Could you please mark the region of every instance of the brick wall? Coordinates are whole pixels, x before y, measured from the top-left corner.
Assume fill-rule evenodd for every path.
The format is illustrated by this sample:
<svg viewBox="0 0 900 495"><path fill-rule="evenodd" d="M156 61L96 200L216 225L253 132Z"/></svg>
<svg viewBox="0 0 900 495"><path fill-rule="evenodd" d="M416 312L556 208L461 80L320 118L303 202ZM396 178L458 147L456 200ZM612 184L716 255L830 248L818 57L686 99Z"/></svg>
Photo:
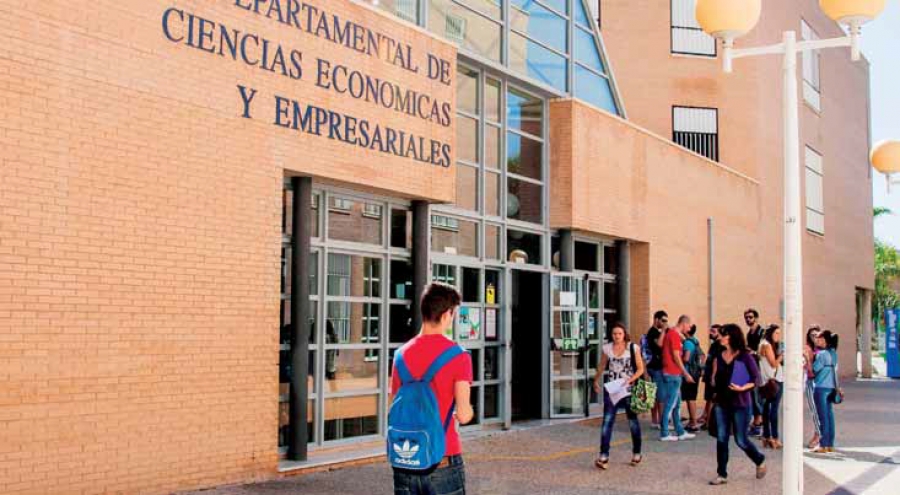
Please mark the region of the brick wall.
<svg viewBox="0 0 900 495"><path fill-rule="evenodd" d="M285 169L408 197L445 201L454 198L453 170L380 153L368 153L339 142L273 126L275 93L453 143L453 129L369 106L300 81L166 40L161 27L162 13L171 6L301 49L311 74L315 56L325 56L452 102L455 90L240 9L233 2L140 0L88 2L0 3L4 40L0 47L0 442L0 493L159 493L271 476L277 464L279 287L282 184ZM455 63L455 50L418 30L346 0L310 2L415 46L422 65L427 50ZM253 119L243 119L238 83L259 89Z"/></svg>

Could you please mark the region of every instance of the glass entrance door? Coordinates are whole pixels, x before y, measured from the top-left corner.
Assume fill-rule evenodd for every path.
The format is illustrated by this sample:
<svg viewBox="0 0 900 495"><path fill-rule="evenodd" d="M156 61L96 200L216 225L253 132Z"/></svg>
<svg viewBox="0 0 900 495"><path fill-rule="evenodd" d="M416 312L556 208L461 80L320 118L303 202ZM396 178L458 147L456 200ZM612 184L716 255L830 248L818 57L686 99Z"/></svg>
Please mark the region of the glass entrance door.
<svg viewBox="0 0 900 495"><path fill-rule="evenodd" d="M552 318L550 329L550 381L551 417L555 418L585 416L587 409L587 401L589 397L589 375L591 371L588 354L589 346L586 294L587 283L583 278L573 274L552 274L551 292Z"/></svg>

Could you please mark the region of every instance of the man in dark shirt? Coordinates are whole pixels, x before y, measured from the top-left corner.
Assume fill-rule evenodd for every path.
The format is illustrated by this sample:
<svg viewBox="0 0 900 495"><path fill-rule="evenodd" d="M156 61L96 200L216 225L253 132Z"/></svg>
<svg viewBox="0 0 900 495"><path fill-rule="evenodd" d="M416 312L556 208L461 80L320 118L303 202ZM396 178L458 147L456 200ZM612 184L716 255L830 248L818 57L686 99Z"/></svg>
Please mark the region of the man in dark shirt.
<svg viewBox="0 0 900 495"><path fill-rule="evenodd" d="M764 337L765 329L759 322L759 314L757 310L750 308L744 312L744 320L748 327L747 338L747 344L758 364L759 360L758 352L760 343ZM754 419L751 431L752 436L761 436L762 414L762 404L758 392L758 387L754 387L752 391L752 402Z"/></svg>
<svg viewBox="0 0 900 495"><path fill-rule="evenodd" d="M709 334L710 345L708 351L703 373L704 393L704 399L705 403L704 410L700 423L703 425L703 429L706 429L706 425L709 419L713 403L714 390L712 386L712 374L713 364L716 358L722 352L722 347L719 343L719 330L722 326L718 324L714 324L710 327Z"/></svg>
<svg viewBox="0 0 900 495"><path fill-rule="evenodd" d="M662 383L662 369L663 365L662 356L662 338L668 327L668 314L664 311L660 310L655 313L653 319L653 324L643 338L642 346L648 374L650 375L650 379L658 386ZM661 404L658 400L651 412L652 416L652 428L659 428L661 407L662 408Z"/></svg>

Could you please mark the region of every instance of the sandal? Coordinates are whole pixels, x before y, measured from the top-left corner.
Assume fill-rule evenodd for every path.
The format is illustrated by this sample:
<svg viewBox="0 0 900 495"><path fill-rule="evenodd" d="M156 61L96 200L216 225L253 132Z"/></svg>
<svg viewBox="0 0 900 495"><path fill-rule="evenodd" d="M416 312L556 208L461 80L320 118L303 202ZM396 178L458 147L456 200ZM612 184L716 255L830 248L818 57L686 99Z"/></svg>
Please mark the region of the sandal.
<svg viewBox="0 0 900 495"><path fill-rule="evenodd" d="M596 459L595 462L595 467L602 470L608 470L609 458L599 457L601 458Z"/></svg>
<svg viewBox="0 0 900 495"><path fill-rule="evenodd" d="M643 454L634 454L631 461L631 466L635 467L639 465L642 461L643 456L641 455Z"/></svg>

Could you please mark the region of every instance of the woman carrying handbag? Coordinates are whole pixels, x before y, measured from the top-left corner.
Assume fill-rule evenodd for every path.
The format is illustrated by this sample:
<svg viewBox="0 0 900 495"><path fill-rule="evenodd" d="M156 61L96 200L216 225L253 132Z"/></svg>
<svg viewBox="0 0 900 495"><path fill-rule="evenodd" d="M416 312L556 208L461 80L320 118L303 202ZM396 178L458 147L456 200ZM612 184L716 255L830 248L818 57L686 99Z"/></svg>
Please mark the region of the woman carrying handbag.
<svg viewBox="0 0 900 495"><path fill-rule="evenodd" d="M763 400L763 438L762 443L765 448L780 449L784 447L779 438L779 426L778 419L783 390L783 363L784 355L781 351L781 328L777 325L771 325L766 330L759 348L760 362L760 369L763 385L760 391L760 395Z"/></svg>

